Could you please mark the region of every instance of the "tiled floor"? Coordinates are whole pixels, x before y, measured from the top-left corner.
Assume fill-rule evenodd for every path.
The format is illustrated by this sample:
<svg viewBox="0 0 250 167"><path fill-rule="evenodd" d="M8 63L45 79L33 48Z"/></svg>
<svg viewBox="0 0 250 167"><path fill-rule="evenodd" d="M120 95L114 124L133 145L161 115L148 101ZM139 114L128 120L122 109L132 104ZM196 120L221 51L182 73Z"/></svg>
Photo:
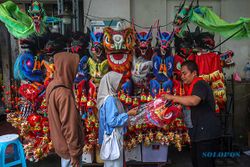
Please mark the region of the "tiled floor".
<svg viewBox="0 0 250 167"><path fill-rule="evenodd" d="M170 149L169 154L169 160L168 164L163 166L159 165L147 165L143 164L139 165L129 165L128 163L127 167L141 166L142 167L160 167L158 166L165 167L192 167L191 161L190 159L188 150L184 150L181 152L179 152L174 149ZM240 158L238 159L230 159L218 160L216 161L217 167L249 167L250 165L250 157L246 155L242 154ZM53 154L48 157L47 158L36 163L28 163L28 167L60 167L60 158L56 155ZM89 165L82 165L85 166L102 166L100 165L91 165L87 164Z"/></svg>
<svg viewBox="0 0 250 167"><path fill-rule="evenodd" d="M184 149L182 152L178 152L175 148L170 147L168 156L169 158L168 164L163 166L172 167L192 167L188 149ZM218 167L250 167L250 156L244 155L246 154L241 154L241 157L238 159L225 159L217 160L216 163ZM56 154L52 154L47 157L46 158L35 163L29 162L27 162L27 166L30 167L60 167L60 159ZM2 135L12 133L17 133L17 130L10 125L10 124L6 122L4 117L0 115L0 135ZM138 165L127 164L127 167L139 166L144 167L148 166L149 167L158 167L163 165L146 165L144 164ZM93 165L85 164L82 166L103 166L99 164Z"/></svg>
<svg viewBox="0 0 250 167"><path fill-rule="evenodd" d="M6 122L6 118L5 115L1 115L0 113L0 136L3 135L13 133L17 133L17 129L16 129L13 127L12 127L10 123Z"/></svg>

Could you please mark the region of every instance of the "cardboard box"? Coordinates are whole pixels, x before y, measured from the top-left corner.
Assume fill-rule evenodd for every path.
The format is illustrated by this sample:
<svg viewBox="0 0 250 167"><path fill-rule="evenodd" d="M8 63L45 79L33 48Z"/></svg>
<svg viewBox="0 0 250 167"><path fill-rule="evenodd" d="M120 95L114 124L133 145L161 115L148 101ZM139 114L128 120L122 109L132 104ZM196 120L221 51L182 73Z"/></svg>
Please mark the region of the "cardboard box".
<svg viewBox="0 0 250 167"><path fill-rule="evenodd" d="M138 145L134 148L131 150L125 150L125 160L126 162L131 161L136 161L140 162L142 161L141 150L141 144Z"/></svg>
<svg viewBox="0 0 250 167"><path fill-rule="evenodd" d="M104 163L104 162L100 157L100 149L96 148L96 162L99 163Z"/></svg>
<svg viewBox="0 0 250 167"><path fill-rule="evenodd" d="M88 152L90 153L83 153L82 156L82 162L85 163L93 163L94 155L94 153L92 152Z"/></svg>
<svg viewBox="0 0 250 167"><path fill-rule="evenodd" d="M145 162L167 162L168 152L168 146L159 144L160 143L155 143L149 146L146 146L142 145L142 161Z"/></svg>

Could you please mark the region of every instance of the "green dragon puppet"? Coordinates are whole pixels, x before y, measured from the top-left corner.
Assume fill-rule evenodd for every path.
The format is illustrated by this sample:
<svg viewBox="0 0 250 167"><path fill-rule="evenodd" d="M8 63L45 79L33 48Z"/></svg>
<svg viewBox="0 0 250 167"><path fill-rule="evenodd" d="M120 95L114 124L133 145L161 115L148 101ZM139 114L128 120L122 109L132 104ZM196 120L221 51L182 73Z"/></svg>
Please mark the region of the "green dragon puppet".
<svg viewBox="0 0 250 167"><path fill-rule="evenodd" d="M39 36L46 32L46 24L58 22L62 21L61 20L61 19L53 17L47 17L43 8L42 4L36 1L32 3L30 7L29 6L28 14L25 13L20 10L17 4L16 4L11 1L8 1L1 4L0 5L0 19L5 25L8 30L14 37L19 38L27 38L34 34Z"/></svg>

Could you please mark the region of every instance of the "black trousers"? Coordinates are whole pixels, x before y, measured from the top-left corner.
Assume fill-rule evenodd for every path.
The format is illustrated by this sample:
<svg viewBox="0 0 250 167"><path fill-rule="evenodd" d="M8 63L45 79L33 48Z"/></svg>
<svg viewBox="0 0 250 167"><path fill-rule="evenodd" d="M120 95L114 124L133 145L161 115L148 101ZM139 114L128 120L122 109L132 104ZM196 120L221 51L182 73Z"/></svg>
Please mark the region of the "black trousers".
<svg viewBox="0 0 250 167"><path fill-rule="evenodd" d="M191 155L193 167L215 167L215 161L214 157L209 157L203 156L207 154L205 153L212 152L217 152L218 150L219 142L218 140L220 139L212 139L214 140L209 140L197 142L192 142L191 145Z"/></svg>

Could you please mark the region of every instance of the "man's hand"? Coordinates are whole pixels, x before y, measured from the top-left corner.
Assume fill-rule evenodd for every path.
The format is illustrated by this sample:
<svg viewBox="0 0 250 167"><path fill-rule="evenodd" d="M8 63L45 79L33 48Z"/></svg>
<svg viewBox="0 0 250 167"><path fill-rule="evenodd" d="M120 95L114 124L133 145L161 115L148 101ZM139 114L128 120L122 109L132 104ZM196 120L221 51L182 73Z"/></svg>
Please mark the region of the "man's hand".
<svg viewBox="0 0 250 167"><path fill-rule="evenodd" d="M132 109L127 112L127 113L129 116L133 116L137 114L138 108L139 107L136 107Z"/></svg>
<svg viewBox="0 0 250 167"><path fill-rule="evenodd" d="M73 167L80 167L80 158L78 157L71 157L70 161L72 166Z"/></svg>
<svg viewBox="0 0 250 167"><path fill-rule="evenodd" d="M161 97L165 100L173 100L174 96L169 94L163 94Z"/></svg>
<svg viewBox="0 0 250 167"><path fill-rule="evenodd" d="M194 106L198 105L201 101L201 98L195 95L187 96L175 96L167 94L163 94L161 97L165 100L169 100L175 102L173 103L177 103L187 106Z"/></svg>

